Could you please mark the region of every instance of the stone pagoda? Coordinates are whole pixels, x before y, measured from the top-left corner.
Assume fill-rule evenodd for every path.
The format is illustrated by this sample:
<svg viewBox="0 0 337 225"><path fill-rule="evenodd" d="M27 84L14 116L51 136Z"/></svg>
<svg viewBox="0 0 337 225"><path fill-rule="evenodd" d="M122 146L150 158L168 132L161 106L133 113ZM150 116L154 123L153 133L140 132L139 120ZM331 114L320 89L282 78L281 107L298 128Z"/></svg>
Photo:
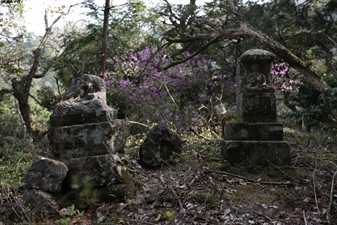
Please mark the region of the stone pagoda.
<svg viewBox="0 0 337 225"><path fill-rule="evenodd" d="M276 96L275 91L272 86L272 78L270 73L273 61L275 57L272 53L261 49L250 49L242 54L238 61L236 76L236 85L237 123L232 123L226 124L223 128L222 157L232 165L240 165L245 167L264 166L272 164L277 165L286 165L290 164L290 147L288 143L283 140L283 124L277 123L276 114Z"/></svg>

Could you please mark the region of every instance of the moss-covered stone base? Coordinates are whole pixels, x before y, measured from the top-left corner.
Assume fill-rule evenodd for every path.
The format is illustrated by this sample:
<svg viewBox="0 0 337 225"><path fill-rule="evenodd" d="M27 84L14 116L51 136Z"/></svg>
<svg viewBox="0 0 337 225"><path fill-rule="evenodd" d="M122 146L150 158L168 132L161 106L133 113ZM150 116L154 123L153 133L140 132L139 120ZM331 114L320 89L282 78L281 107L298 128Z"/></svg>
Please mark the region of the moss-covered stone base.
<svg viewBox="0 0 337 225"><path fill-rule="evenodd" d="M221 150L222 148L222 155L223 159L227 161L232 165L240 165L246 167L265 166L270 165L271 162L274 165L289 165L291 161L290 148L289 143L282 141L243 141L227 140L223 140Z"/></svg>

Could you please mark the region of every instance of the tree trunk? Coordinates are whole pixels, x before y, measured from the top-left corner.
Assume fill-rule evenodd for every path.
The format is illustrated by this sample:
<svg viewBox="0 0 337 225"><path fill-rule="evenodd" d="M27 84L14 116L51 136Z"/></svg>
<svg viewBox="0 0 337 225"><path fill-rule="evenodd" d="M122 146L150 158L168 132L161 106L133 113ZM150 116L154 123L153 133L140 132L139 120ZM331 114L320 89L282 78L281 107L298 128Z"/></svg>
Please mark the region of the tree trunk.
<svg viewBox="0 0 337 225"><path fill-rule="evenodd" d="M107 44L108 32L108 28L110 4L110 0L106 0L105 3L104 14L104 18L102 36L102 47L101 51L100 64L99 75L100 75L104 78L105 69L107 50Z"/></svg>
<svg viewBox="0 0 337 225"><path fill-rule="evenodd" d="M248 23L243 17L243 16L236 11L232 0L227 0L228 3L231 10L240 21L240 28L236 29L236 31L232 33L230 32L221 32L227 35L239 35L244 36L246 35L251 37L258 41L262 44L268 48L275 54L287 62L291 66L304 76L305 79L317 90L321 92L327 89L332 88L324 82L317 74L314 70L310 63L306 63L299 58L295 55L288 49L284 46L261 31L258 30Z"/></svg>
<svg viewBox="0 0 337 225"><path fill-rule="evenodd" d="M36 125L37 125L34 116L32 115L29 103L28 104L29 91L29 89L27 93L27 84L29 81L27 82L27 80L28 76L25 76L19 80L13 79L12 82L13 94L15 98L18 102L19 110L26 127L27 131L28 134L33 137L33 138L38 137L39 133L40 133Z"/></svg>
<svg viewBox="0 0 337 225"><path fill-rule="evenodd" d="M49 38L52 33L52 28L55 23L64 15L63 13L56 18L50 26L48 24L48 16L49 10L45 10L45 22L46 30L44 35L39 45L33 52L33 63L27 75L23 75L19 81L15 78L11 79L12 84L13 94L18 102L20 112L28 133L33 139L39 138L40 131L39 130L35 118L32 113L29 103L29 96L33 78L40 78L44 76L47 71L42 72L42 74L37 74L39 66L41 54L45 47ZM69 11L71 7L67 10ZM48 66L47 70L50 68Z"/></svg>

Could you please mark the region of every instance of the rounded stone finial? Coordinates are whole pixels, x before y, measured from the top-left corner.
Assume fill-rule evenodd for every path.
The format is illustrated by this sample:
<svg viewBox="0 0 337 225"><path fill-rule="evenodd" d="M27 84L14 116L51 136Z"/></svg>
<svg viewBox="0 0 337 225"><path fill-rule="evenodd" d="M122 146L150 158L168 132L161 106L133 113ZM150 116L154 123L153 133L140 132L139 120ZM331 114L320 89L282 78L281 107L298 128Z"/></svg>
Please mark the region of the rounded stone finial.
<svg viewBox="0 0 337 225"><path fill-rule="evenodd" d="M275 55L272 53L262 49L249 49L242 54L239 59L244 62L249 61L254 61L265 60L272 61L275 59Z"/></svg>

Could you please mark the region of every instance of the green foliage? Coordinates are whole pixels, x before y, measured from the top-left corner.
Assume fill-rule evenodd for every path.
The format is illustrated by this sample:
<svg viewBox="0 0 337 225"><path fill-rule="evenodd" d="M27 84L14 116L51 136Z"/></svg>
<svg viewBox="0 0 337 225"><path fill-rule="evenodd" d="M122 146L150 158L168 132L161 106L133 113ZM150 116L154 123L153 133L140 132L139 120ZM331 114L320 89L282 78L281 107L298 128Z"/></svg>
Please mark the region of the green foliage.
<svg viewBox="0 0 337 225"><path fill-rule="evenodd" d="M0 172L2 175L0 182L0 191L4 188L18 189L19 187L23 186L22 178L27 172L35 155L43 149L43 143L35 144L30 141L32 140L23 140L12 137L5 137L0 134Z"/></svg>
<svg viewBox="0 0 337 225"><path fill-rule="evenodd" d="M0 138L0 145L6 142L5 139L11 140L15 140L24 138L27 134L26 132L26 128L22 120L21 115L19 112L19 107L16 101L12 95L6 94L4 98L0 105L0 125L2 129L0 129L0 136L2 136L2 141ZM48 115L44 114L43 110L39 111L39 106L31 102L35 112L41 112L38 114L39 126L43 127Z"/></svg>
<svg viewBox="0 0 337 225"><path fill-rule="evenodd" d="M38 97L40 105L47 109L47 110L52 111L54 107L54 105L62 100L61 96L58 94L54 92L54 90L50 87L49 87L44 86L39 89L38 89L36 93Z"/></svg>
<svg viewBox="0 0 337 225"><path fill-rule="evenodd" d="M98 192L94 187L89 181L84 180L83 184L83 188L79 193L76 200L76 207L78 207L80 209L85 209L89 207L93 207L98 200Z"/></svg>
<svg viewBox="0 0 337 225"><path fill-rule="evenodd" d="M74 30L67 34L63 35L63 42L65 47L65 51L57 61L53 68L61 82L67 86L71 77L86 73L87 74L97 74L101 54L103 14L99 7L91 1L86 1L83 6L90 9L88 16L93 19L85 28ZM158 16L146 8L144 2L140 1L130 1L130 4L112 7L110 11L109 23L108 46L107 60L111 60L113 57L121 55L128 51L137 49L143 45L142 43L152 43L159 42L152 35L158 27L157 20ZM114 63L107 65L107 70L114 70Z"/></svg>
<svg viewBox="0 0 337 225"><path fill-rule="evenodd" d="M72 205L66 208L63 208L60 212L60 213L62 217L59 222L60 222L61 225L69 225L70 223L70 221L75 220L71 218L77 218L78 222L81 222L80 218L83 217L84 213L84 212L77 210L74 204L72 204Z"/></svg>
<svg viewBox="0 0 337 225"><path fill-rule="evenodd" d="M175 212L174 210L170 210L172 211L168 211L164 212L164 214L167 220L172 220L174 218Z"/></svg>
<svg viewBox="0 0 337 225"><path fill-rule="evenodd" d="M297 91L292 93L290 97L292 105L299 109L289 115L293 117L300 121L303 120L305 124L309 126L313 126L323 124L332 131L337 125L337 92L337 88L334 87L321 93L316 90L306 81L302 79L302 83ZM332 85L335 81L333 79Z"/></svg>

